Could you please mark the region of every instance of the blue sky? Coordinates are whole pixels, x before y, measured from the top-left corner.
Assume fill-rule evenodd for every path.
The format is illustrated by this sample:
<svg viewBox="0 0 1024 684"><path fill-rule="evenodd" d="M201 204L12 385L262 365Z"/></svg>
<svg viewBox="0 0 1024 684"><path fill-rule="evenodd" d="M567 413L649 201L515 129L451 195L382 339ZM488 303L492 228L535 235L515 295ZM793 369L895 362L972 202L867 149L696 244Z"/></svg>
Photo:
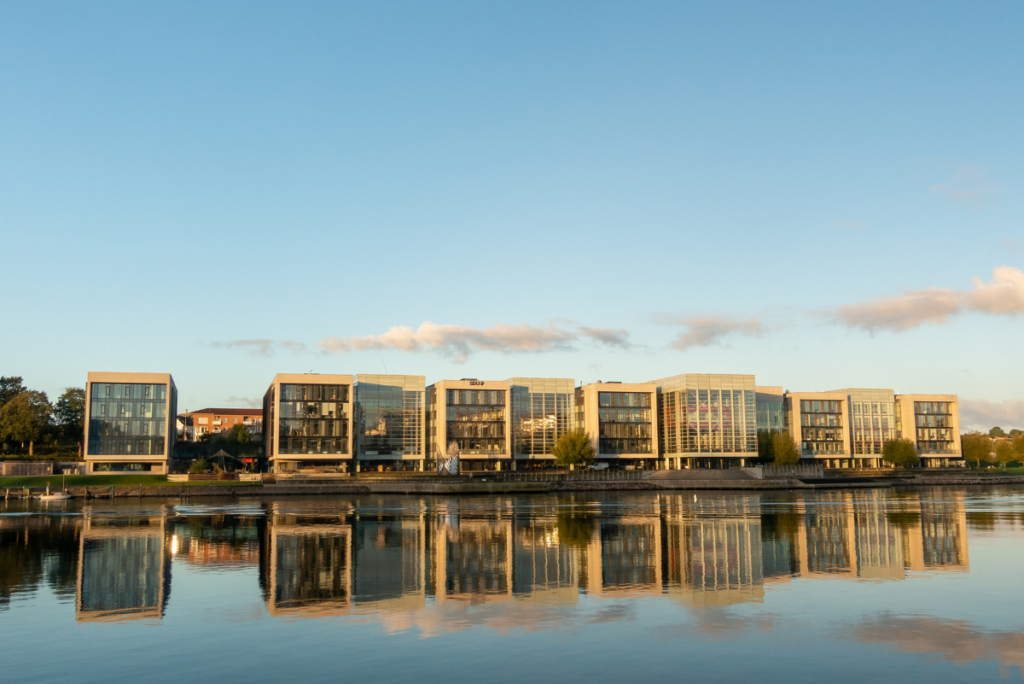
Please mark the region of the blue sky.
<svg viewBox="0 0 1024 684"><path fill-rule="evenodd" d="M1024 6L1019 3L860 3L847 7L813 3L573 3L5 3L0 9L0 239L7 285L0 301L0 371L54 395L65 385L82 385L89 369L172 372L185 409L257 400L276 372L415 373L434 379L525 375L640 381L686 372L742 372L795 391L857 386L959 394L980 422L1024 423L1024 202L1024 49Z"/></svg>

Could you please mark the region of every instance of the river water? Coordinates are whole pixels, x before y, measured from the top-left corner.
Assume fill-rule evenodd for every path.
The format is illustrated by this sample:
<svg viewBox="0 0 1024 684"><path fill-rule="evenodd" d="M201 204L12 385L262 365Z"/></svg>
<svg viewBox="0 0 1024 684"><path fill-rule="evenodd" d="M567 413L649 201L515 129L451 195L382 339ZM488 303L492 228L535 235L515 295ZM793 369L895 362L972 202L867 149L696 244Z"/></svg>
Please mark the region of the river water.
<svg viewBox="0 0 1024 684"><path fill-rule="evenodd" d="M506 682L723 680L808 682L1021 680L1024 659L1024 487L741 493L580 492L575 494L467 497L359 496L265 500L149 500L47 504L0 500L0 671L7 682L182 681Z"/></svg>

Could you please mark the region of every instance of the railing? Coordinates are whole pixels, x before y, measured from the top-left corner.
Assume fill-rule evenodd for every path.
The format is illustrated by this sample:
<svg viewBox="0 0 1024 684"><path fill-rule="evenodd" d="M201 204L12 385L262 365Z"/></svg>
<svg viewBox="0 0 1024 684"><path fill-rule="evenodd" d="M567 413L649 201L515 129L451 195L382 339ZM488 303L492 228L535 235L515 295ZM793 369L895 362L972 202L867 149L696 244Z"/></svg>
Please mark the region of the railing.
<svg viewBox="0 0 1024 684"><path fill-rule="evenodd" d="M758 480L769 479L820 479L824 477L824 469L820 466L790 465L768 465L742 468L740 469Z"/></svg>
<svg viewBox="0 0 1024 684"><path fill-rule="evenodd" d="M530 471L472 472L472 478L481 480L507 482L549 482L572 481L638 481L644 479L644 470L612 470L590 470L570 471L552 470ZM466 477L471 474L465 471L461 476Z"/></svg>

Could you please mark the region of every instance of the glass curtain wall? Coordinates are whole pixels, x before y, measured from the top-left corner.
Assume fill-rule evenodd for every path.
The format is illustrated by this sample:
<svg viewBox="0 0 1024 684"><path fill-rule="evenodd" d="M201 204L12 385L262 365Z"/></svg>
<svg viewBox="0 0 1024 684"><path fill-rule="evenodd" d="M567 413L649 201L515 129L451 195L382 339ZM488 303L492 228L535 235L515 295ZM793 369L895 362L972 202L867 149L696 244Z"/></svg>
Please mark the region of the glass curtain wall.
<svg viewBox="0 0 1024 684"><path fill-rule="evenodd" d="M446 391L446 429L448 442L456 441L462 454L491 455L507 453L505 433L506 407L506 392L502 390L470 390L455 389Z"/></svg>
<svg viewBox="0 0 1024 684"><path fill-rule="evenodd" d="M598 392L599 454L651 454L653 445L651 394L646 392Z"/></svg>
<svg viewBox="0 0 1024 684"><path fill-rule="evenodd" d="M422 459L424 452L425 381L423 376L358 375L355 388L357 453L362 458L399 459L405 457Z"/></svg>
<svg viewBox="0 0 1024 684"><path fill-rule="evenodd" d="M756 408L758 456L762 458L771 458L771 441L774 434L785 431L785 413L783 395L776 394L756 392Z"/></svg>
<svg viewBox="0 0 1024 684"><path fill-rule="evenodd" d="M90 418L88 455L132 455L149 456L165 454L165 439L168 420L167 409L167 384L90 383ZM176 406L172 406L172 411L176 411Z"/></svg>
<svg viewBox="0 0 1024 684"><path fill-rule="evenodd" d="M575 389L574 379L526 378L512 378L511 386L512 434L514 455L521 457L551 456L556 442L561 435L573 428L572 414Z"/></svg>
<svg viewBox="0 0 1024 684"><path fill-rule="evenodd" d="M712 375L694 375L672 377L657 381L659 386L659 414L663 453L668 456L722 455L756 453L758 421L754 376ZM782 424L782 406L780 401L775 419L780 429Z"/></svg>
<svg viewBox="0 0 1024 684"><path fill-rule="evenodd" d="M917 447L921 452L930 453L955 453L953 432L952 402L925 401L914 403Z"/></svg>
<svg viewBox="0 0 1024 684"><path fill-rule="evenodd" d="M347 406L350 400L350 389L348 385L312 384L281 384L279 428L279 454L348 454L348 421Z"/></svg>
<svg viewBox="0 0 1024 684"><path fill-rule="evenodd" d="M842 402L837 400L800 400L801 415L802 449L805 454L844 454Z"/></svg>
<svg viewBox="0 0 1024 684"><path fill-rule="evenodd" d="M851 424L849 428L851 439L851 447L854 455L881 455L885 442L896 438L896 415L895 396L893 390L839 390L847 393L850 404Z"/></svg>

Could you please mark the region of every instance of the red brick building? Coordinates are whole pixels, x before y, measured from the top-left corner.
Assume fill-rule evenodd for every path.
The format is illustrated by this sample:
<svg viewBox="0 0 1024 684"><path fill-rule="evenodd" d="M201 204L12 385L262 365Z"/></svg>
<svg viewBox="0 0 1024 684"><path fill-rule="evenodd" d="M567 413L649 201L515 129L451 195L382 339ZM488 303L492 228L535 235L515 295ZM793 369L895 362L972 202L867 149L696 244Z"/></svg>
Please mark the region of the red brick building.
<svg viewBox="0 0 1024 684"><path fill-rule="evenodd" d="M262 409L207 408L202 410L181 414L192 418L192 426L194 433L194 439L198 440L205 434L213 434L232 430L235 425L241 424L246 426L252 434L262 433L263 413Z"/></svg>

